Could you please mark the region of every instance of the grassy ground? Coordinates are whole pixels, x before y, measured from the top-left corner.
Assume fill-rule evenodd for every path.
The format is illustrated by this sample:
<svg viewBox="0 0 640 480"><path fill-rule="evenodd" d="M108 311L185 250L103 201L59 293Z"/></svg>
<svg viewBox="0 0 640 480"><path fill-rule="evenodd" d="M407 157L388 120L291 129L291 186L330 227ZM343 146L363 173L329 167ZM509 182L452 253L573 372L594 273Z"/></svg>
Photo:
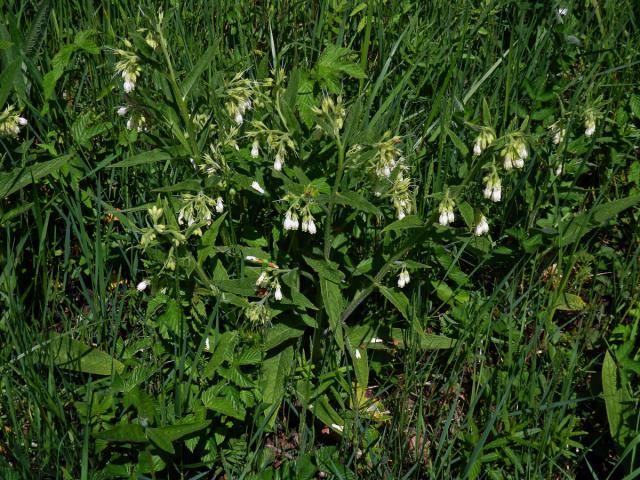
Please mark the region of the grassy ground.
<svg viewBox="0 0 640 480"><path fill-rule="evenodd" d="M8 479L205 478L283 479L338 478L635 478L640 474L639 349L640 308L640 35L634 1L538 2L519 1L449 2L392 1L170 2L81 1L6 1L0 3L0 259L0 477Z"/></svg>

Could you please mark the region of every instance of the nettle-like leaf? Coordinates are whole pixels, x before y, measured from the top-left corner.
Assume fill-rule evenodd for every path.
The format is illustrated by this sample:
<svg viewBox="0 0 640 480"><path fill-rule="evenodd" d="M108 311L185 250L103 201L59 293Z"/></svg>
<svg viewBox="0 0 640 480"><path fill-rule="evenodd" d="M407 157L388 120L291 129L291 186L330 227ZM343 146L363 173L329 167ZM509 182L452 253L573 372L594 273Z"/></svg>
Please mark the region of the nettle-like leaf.
<svg viewBox="0 0 640 480"><path fill-rule="evenodd" d="M314 76L319 81L333 94L339 94L341 91L340 81L343 76L347 76L358 79L362 79L366 78L366 74L359 63L355 61L356 56L350 49L330 44L320 56L314 70Z"/></svg>
<svg viewBox="0 0 640 480"><path fill-rule="evenodd" d="M52 70L46 73L43 78L44 102L42 113L43 115L49 112L49 102L54 96L55 86L64 73L71 61L73 54L80 51L85 52L91 55L96 55L100 53L100 49L91 38L96 33L90 30L84 30L77 33L73 43L62 47L58 53L54 56L51 62Z"/></svg>

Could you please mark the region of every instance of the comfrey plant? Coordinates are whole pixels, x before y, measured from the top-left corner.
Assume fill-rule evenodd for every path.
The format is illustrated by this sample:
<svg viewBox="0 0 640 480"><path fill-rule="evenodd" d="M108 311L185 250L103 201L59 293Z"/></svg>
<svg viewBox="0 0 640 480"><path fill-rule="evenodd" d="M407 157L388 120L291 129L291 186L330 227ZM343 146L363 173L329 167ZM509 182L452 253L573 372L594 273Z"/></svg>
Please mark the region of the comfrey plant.
<svg viewBox="0 0 640 480"><path fill-rule="evenodd" d="M144 191L140 193L145 202L126 224L137 238L144 259L136 294L148 299L148 321L166 343L162 354L169 356L185 346L213 357L204 372L188 362L208 394L200 396L202 411L195 408L188 414L210 417L221 413L216 399L225 398L226 411L241 416L253 408L271 429L293 358L292 340L302 342L312 364L325 354L341 365L346 360L352 374L353 392L347 380L334 384L343 404L375 422L381 421L362 392L368 388L368 349L397 345L412 320L411 290L423 287L447 303L453 297L437 283L437 275L451 264L447 253L452 237L486 253L500 240L500 221L491 215L512 192L513 179L526 174L535 159L535 138L528 130L528 121L493 122L487 103L483 101L482 120L455 134L467 138L470 148L460 141L459 175L448 175L428 187L437 191L424 191L417 164L436 160L420 150L412 133L373 108L374 101L343 86L366 75L347 49L330 46L313 68L285 70L286 60L278 57L274 45L271 71L267 65L243 69L240 73L204 75L209 66L206 55L189 74L177 75L159 17L151 32L137 32L116 52L116 87L123 96L114 111L125 119L132 148L141 150L129 163L148 166L155 175L171 173L172 183L149 202ZM356 440L337 411L325 416L331 406L310 370L299 377L299 403L340 435ZM226 350L231 337L256 351L239 360ZM563 142L565 124L561 122L549 129L557 146ZM398 311L389 318L377 318L377 306L385 302ZM258 380L278 385L275 394L249 388ZM327 72L326 59L341 58L340 68ZM596 110L584 112L588 130L598 117ZM231 372L235 361L244 368Z"/></svg>

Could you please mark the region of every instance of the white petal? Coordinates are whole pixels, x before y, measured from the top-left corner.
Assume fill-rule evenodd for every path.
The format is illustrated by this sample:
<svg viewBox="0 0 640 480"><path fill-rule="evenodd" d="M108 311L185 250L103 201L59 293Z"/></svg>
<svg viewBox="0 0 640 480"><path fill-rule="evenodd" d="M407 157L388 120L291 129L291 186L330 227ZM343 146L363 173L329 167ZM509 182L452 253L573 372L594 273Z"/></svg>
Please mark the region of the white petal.
<svg viewBox="0 0 640 480"><path fill-rule="evenodd" d="M22 126L26 126L28 123L27 119L26 119L23 117L18 117L18 123Z"/></svg>
<svg viewBox="0 0 640 480"><path fill-rule="evenodd" d="M308 233L312 234L312 235L316 234L317 231L315 223L313 220L314 219L310 219L308 227Z"/></svg>
<svg viewBox="0 0 640 480"><path fill-rule="evenodd" d="M148 282L145 280L144 280L139 283L138 283L137 287L136 287L138 291L144 291L148 286Z"/></svg>
<svg viewBox="0 0 640 480"><path fill-rule="evenodd" d="M120 116L124 116L128 112L128 108L126 106L122 106L118 108L117 113Z"/></svg>
<svg viewBox="0 0 640 480"><path fill-rule="evenodd" d="M524 159L528 158L528 153L529 155L526 145L522 144L521 144L518 149L518 153L521 159Z"/></svg>
<svg viewBox="0 0 640 480"><path fill-rule="evenodd" d="M253 181L251 185L252 188L259 193L264 194L265 192L264 190L257 181Z"/></svg>
<svg viewBox="0 0 640 480"><path fill-rule="evenodd" d="M482 152L482 149L478 141L474 144L473 151L473 152L475 156L479 156Z"/></svg>

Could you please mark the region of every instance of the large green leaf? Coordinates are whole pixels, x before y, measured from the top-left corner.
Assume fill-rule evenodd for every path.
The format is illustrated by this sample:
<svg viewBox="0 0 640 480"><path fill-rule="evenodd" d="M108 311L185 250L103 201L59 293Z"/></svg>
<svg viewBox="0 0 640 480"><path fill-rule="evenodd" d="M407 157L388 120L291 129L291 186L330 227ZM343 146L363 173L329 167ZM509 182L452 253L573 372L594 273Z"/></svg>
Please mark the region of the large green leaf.
<svg viewBox="0 0 640 480"><path fill-rule="evenodd" d="M341 77L345 75L359 79L365 79L366 75L355 55L350 49L334 45L329 45L320 56L314 70L315 77L326 86L332 93L336 94L340 93L341 88L340 81Z"/></svg>
<svg viewBox="0 0 640 480"><path fill-rule="evenodd" d="M215 55L218 50L218 45L210 45L202 55L187 77L184 79L181 88L184 99L188 97L189 93L200 76L207 68L211 66Z"/></svg>
<svg viewBox="0 0 640 480"><path fill-rule="evenodd" d="M282 398L284 394L284 387L286 378L290 371L293 360L293 348L290 346L263 361L261 372L261 379L260 383L262 390L263 402L270 404L278 403Z"/></svg>
<svg viewBox="0 0 640 480"><path fill-rule="evenodd" d="M560 231L559 246L565 246L578 241L591 230L602 225L609 220L613 218L623 211L635 205L640 202L640 194L630 196L604 203L597 206L588 211L575 216L560 227Z"/></svg>
<svg viewBox="0 0 640 480"><path fill-rule="evenodd" d="M201 397L203 404L206 408L227 416L243 420L245 419L246 411L239 403L233 401L226 397L215 395L215 387L204 392Z"/></svg>
<svg viewBox="0 0 640 480"><path fill-rule="evenodd" d="M342 434L345 425L344 421L332 406L330 405L328 397L325 394L316 399L313 403L309 405L309 408L315 416L325 424L330 427L335 431Z"/></svg>
<svg viewBox="0 0 640 480"><path fill-rule="evenodd" d="M267 421L268 425L272 428L275 423L276 415L285 392L285 381L290 372L293 361L293 347L289 346L271 357L264 360L261 371L260 387L262 391L263 401L268 407L267 414L272 413Z"/></svg>
<svg viewBox="0 0 640 480"><path fill-rule="evenodd" d="M378 207L369 202L365 197L355 192L346 191L348 192L338 192L335 197L335 202L341 205L350 206L361 211L378 216L381 216L382 214Z"/></svg>
<svg viewBox="0 0 640 480"><path fill-rule="evenodd" d="M263 350L270 350L291 339L300 337L304 333L304 329L293 327L283 323L276 323L270 328L266 332L263 345Z"/></svg>
<svg viewBox="0 0 640 480"><path fill-rule="evenodd" d="M409 320L409 300L403 292L393 289L391 289L382 285L378 285L380 292L395 306L405 319Z"/></svg>
<svg viewBox="0 0 640 480"><path fill-rule="evenodd" d="M168 161L176 155L175 149L172 150L168 149L153 149L155 150L148 151L135 155L134 156L111 165L110 168L124 168L158 162Z"/></svg>
<svg viewBox="0 0 640 480"><path fill-rule="evenodd" d="M54 97L54 92L56 84L61 77L71 61L72 56L75 52L82 51L95 55L100 54L100 49L90 37L96 33L88 30L84 30L77 33L73 43L62 47L55 55L51 61L52 69L44 75L43 80L44 106L43 104L42 115L47 113L49 108L48 101Z"/></svg>
<svg viewBox="0 0 640 480"><path fill-rule="evenodd" d="M49 347L49 351L52 356L54 364L59 367L97 375L110 375L114 372L121 373L124 369L124 365L119 361L104 352L64 335L54 334Z"/></svg>
<svg viewBox="0 0 640 480"><path fill-rule="evenodd" d="M383 232L394 231L399 231L409 229L418 228L424 225L423 224L422 220L419 216L415 215L409 215L401 219L393 222L386 226L383 230Z"/></svg>
<svg viewBox="0 0 640 480"><path fill-rule="evenodd" d="M612 356L607 352L604 359L602 369L602 381L603 393L610 432L612 437L619 445L623 445L625 439L631 431L625 423L632 400L631 396L625 384L618 387L618 368Z"/></svg>
<svg viewBox="0 0 640 480"><path fill-rule="evenodd" d="M175 452L172 442L192 433L199 431L207 427L212 422L209 420L185 424L181 424L152 428L148 428L146 432L150 440L160 448L172 454Z"/></svg>
<svg viewBox="0 0 640 480"><path fill-rule="evenodd" d="M0 199L4 198L40 179L46 176L56 173L66 164L71 161L72 155L65 155L60 157L47 161L34 164L27 167L20 167L6 173L0 173Z"/></svg>
<svg viewBox="0 0 640 480"><path fill-rule="evenodd" d="M340 289L339 285L331 281L322 275L320 281L321 292L324 306L328 316L330 328L338 345L341 350L344 350L344 344L343 331L341 319L342 312L344 311L345 302Z"/></svg>
<svg viewBox="0 0 640 480"><path fill-rule="evenodd" d="M344 279L344 275L338 268L337 264L333 262L329 262L325 260L320 260L305 256L304 259L307 264L316 272L322 277L334 283L338 284Z"/></svg>
<svg viewBox="0 0 640 480"><path fill-rule="evenodd" d="M417 347L421 350L429 350L448 349L453 347L455 340L446 336L431 334L427 334L421 331L414 330L410 331L398 328L394 328L392 331L392 336L394 341L400 348L404 348L406 345L405 339L407 335L415 335L415 339L417 342Z"/></svg>

